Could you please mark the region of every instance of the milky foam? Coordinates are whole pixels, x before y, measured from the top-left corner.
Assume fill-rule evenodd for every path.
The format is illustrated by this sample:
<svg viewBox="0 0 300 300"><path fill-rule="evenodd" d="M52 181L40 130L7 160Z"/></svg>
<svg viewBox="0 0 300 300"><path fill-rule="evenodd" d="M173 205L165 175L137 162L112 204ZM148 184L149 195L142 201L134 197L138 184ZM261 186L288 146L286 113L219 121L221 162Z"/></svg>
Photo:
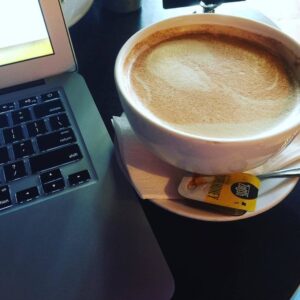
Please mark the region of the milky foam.
<svg viewBox="0 0 300 300"><path fill-rule="evenodd" d="M254 135L265 129L273 126L286 117L296 104L296 91L294 82L280 59L259 45L242 39L221 35L217 36L205 33L183 35L179 37L162 41L139 54L131 68L130 75L131 85L135 94L150 111L160 119L182 131L194 134L206 135L210 137L225 137Z"/></svg>

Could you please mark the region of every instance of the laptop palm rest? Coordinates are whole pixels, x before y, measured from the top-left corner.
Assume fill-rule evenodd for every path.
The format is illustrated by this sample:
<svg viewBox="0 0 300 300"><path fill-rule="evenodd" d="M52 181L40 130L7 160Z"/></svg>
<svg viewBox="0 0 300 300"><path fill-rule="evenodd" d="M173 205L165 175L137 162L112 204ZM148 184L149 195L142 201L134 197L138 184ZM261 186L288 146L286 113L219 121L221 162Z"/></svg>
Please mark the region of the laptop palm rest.
<svg viewBox="0 0 300 300"><path fill-rule="evenodd" d="M65 299L170 299L174 290L173 279L138 201L137 197L117 166L114 156L112 143L92 98L81 76L75 73L58 76L47 80L48 88L60 86L64 89L82 136L96 174L96 180L74 190L32 203L10 213L0 215L0 242L1 246L0 265L0 291L2 299Z"/></svg>

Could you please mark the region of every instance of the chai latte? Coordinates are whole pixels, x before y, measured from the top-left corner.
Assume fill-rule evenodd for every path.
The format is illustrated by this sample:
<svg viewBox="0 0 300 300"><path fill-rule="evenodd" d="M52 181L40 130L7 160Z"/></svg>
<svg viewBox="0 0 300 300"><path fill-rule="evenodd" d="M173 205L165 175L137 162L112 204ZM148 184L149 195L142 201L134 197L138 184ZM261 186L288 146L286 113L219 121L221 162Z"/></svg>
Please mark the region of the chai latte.
<svg viewBox="0 0 300 300"><path fill-rule="evenodd" d="M127 60L126 68L131 96L136 98L154 115L167 125L187 133L214 138L234 138L254 136L279 124L292 112L296 104L299 91L299 86L285 62L273 51L276 47L276 43L256 35L229 27L219 26L207 26L203 25L196 28L183 28L164 31L151 36L136 46L131 52Z"/></svg>

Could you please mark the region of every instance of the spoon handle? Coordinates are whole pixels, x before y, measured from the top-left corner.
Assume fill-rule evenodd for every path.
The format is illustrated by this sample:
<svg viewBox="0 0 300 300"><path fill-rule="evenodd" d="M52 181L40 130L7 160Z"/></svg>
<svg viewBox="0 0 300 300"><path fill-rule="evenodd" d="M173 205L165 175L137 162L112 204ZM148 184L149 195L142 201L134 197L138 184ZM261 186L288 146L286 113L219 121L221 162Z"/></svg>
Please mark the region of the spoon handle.
<svg viewBox="0 0 300 300"><path fill-rule="evenodd" d="M256 176L259 177L261 179L269 178L284 177L299 177L300 175L300 168L294 168L290 169L284 169L268 173L263 174Z"/></svg>

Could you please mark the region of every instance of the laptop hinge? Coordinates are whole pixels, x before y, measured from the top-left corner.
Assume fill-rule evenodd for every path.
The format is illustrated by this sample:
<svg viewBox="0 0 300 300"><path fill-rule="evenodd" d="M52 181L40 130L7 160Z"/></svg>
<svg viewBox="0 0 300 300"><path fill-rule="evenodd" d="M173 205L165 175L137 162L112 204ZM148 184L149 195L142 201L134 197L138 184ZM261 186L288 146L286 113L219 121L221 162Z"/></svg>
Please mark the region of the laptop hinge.
<svg viewBox="0 0 300 300"><path fill-rule="evenodd" d="M14 92L25 89L40 86L45 84L45 80L43 79L39 80L38 80L22 84L6 88L2 89L0 89L0 95L6 94L9 93Z"/></svg>

